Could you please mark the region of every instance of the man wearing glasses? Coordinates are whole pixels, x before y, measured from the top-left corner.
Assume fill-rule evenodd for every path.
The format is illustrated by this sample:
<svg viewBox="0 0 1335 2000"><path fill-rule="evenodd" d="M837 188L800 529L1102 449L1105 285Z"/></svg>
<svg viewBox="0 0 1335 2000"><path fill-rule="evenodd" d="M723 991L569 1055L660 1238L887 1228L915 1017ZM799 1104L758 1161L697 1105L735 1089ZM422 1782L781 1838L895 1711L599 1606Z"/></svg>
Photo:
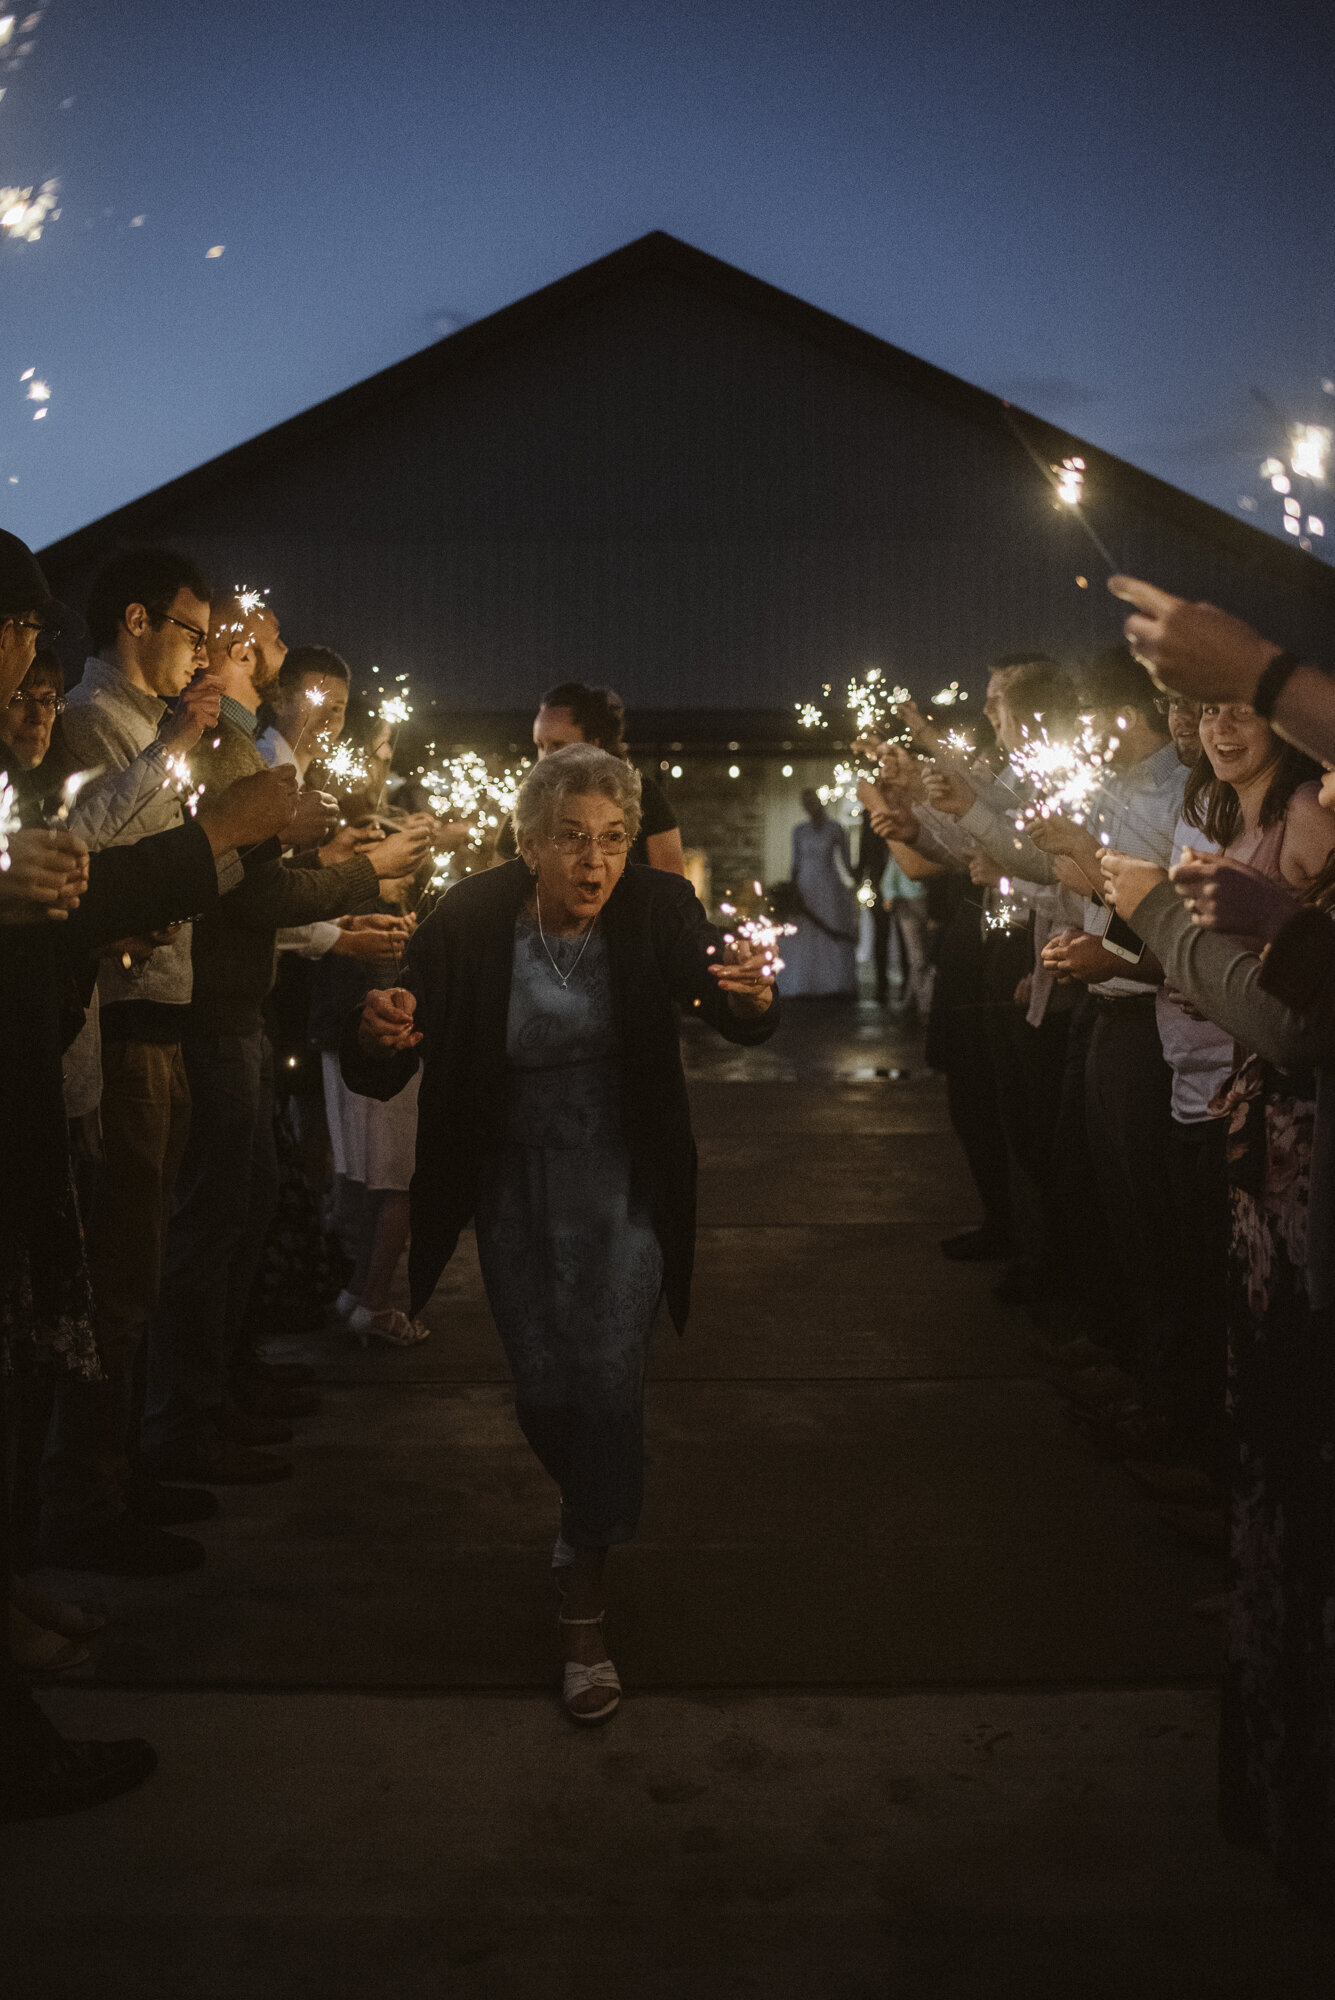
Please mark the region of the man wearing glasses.
<svg viewBox="0 0 1335 2000"><path fill-rule="evenodd" d="M84 1115L101 1100L102 1166L85 1228L105 1381L81 1409L82 1422L59 1423L46 1469L39 1552L44 1562L114 1574L165 1574L191 1568L204 1558L200 1542L164 1532L164 1526L204 1518L217 1509L211 1494L167 1491L131 1471L126 1454L134 1357L152 1316L159 1284L163 1212L187 1137L190 1099L180 1044L192 991L191 924L185 923L140 964L133 955L104 957L97 975L97 1007L66 1057L67 1110ZM78 795L79 830L92 848L127 845L181 823L185 758L218 719L221 687L205 670L211 590L192 562L171 550L142 549L117 554L93 581L86 614L94 653L69 695L62 727L65 766L97 773Z"/></svg>

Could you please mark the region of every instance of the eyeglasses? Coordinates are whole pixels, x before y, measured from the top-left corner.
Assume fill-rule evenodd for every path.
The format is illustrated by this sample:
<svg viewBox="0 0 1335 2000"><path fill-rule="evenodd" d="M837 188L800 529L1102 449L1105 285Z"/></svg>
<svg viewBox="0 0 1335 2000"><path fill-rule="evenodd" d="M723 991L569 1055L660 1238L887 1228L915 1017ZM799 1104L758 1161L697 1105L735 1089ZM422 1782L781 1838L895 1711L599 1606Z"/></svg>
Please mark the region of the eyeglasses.
<svg viewBox="0 0 1335 2000"><path fill-rule="evenodd" d="M184 622L165 612L159 612L155 614L161 620L172 624L185 633L191 641L192 652L198 653L207 649L207 633L192 625Z"/></svg>
<svg viewBox="0 0 1335 2000"><path fill-rule="evenodd" d="M592 835L583 831L565 831L552 836L552 843L559 852L567 856L584 856L592 843L603 855L614 856L625 854L630 844L629 836L624 829L610 831L601 835Z"/></svg>
<svg viewBox="0 0 1335 2000"><path fill-rule="evenodd" d="M22 709L42 714L52 718L64 712L67 704L65 698L52 693L27 692L20 690L12 696L8 705L11 711Z"/></svg>
<svg viewBox="0 0 1335 2000"><path fill-rule="evenodd" d="M4 622L12 623L18 629L25 629L40 635L46 630L45 625L40 621L15 618Z"/></svg>

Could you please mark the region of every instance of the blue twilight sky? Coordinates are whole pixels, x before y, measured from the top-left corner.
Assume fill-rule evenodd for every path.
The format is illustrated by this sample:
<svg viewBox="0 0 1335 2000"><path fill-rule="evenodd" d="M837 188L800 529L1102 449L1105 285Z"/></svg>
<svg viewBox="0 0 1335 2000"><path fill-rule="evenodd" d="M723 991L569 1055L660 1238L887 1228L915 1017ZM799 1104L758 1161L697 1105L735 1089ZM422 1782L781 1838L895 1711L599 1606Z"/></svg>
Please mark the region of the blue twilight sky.
<svg viewBox="0 0 1335 2000"><path fill-rule="evenodd" d="M393 0L379 8L342 0L51 1L28 32L22 2L0 65L31 44L18 69L0 73L0 187L60 178L62 211L36 244L0 241L0 520L37 546L645 231L660 227L1027 407L1233 511L1289 419L1335 422L1334 294L1335 10L1319 3L1086 5L1083 0L926 0ZM31 366L52 394L40 421L20 375ZM1269 494L1256 518L1279 526Z"/></svg>

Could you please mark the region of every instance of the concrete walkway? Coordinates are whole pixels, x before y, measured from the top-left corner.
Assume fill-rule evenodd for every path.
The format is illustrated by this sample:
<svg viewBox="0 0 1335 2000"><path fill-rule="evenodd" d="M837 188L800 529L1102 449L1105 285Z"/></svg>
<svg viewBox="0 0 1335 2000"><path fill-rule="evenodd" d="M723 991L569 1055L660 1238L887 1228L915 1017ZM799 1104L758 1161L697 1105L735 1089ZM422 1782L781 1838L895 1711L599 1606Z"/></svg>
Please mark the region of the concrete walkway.
<svg viewBox="0 0 1335 2000"><path fill-rule="evenodd" d="M1226 1849L1212 1829L1215 1627L1191 1607L1221 1587L1216 1559L1178 1538L1121 1472L1088 1454L1032 1360L1023 1319L991 1301L992 1272L946 1265L934 1239L972 1215L938 1084L915 1067L874 1010L804 1008L762 1053L688 1038L702 1166L699 1280L688 1338L660 1332L649 1404L649 1497L641 1539L615 1565L608 1634L629 1694L607 1730L577 1734L558 1711L548 1555L554 1503L517 1433L471 1252L441 1286L425 1347L363 1354L335 1330L289 1348L317 1359L327 1384L322 1415L303 1427L291 1485L226 1494L205 1569L176 1583L88 1587L117 1613L86 1682L52 1693L50 1709L71 1733L149 1734L163 1759L151 1786L90 1816L4 1831L2 1891L30 1993L195 2000L575 1996L858 1996L1300 2000L1335 1990L1335 1950L1275 1889L1264 1863Z"/></svg>

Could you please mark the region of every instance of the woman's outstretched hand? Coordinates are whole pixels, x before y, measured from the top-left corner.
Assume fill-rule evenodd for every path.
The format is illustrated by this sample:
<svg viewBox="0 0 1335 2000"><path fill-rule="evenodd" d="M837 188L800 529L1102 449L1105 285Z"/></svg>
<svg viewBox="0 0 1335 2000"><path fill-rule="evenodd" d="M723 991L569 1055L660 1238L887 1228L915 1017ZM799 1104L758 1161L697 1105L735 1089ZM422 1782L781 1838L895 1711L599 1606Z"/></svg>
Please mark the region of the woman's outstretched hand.
<svg viewBox="0 0 1335 2000"><path fill-rule="evenodd" d="M383 1055L412 1049L421 1043L423 1035L412 1028L417 1003L415 995L401 987L372 990L365 1002L359 1028L359 1041L365 1053Z"/></svg>
<svg viewBox="0 0 1335 2000"><path fill-rule="evenodd" d="M771 1005L779 964L773 951L760 947L740 953L733 960L719 959L707 968L727 997L730 1010L739 1017L757 1017L764 1014Z"/></svg>

